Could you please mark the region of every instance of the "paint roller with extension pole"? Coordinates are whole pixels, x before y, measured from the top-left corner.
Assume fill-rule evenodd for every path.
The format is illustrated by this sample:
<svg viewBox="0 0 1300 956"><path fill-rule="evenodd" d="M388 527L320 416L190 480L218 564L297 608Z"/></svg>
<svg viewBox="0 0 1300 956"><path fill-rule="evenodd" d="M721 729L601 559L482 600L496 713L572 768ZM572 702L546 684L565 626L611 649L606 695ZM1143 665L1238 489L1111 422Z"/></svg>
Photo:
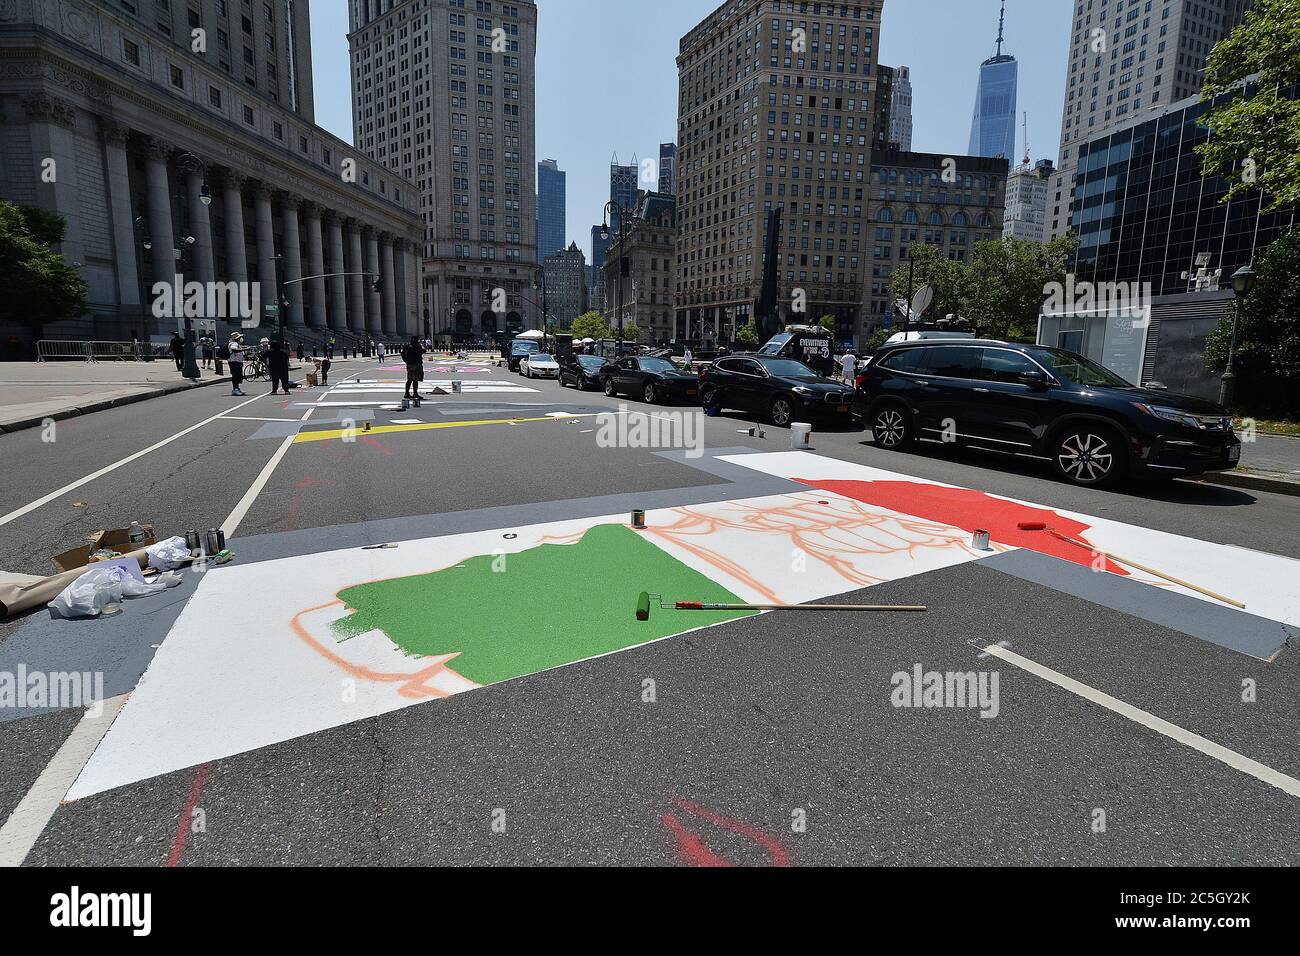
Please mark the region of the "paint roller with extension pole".
<svg viewBox="0 0 1300 956"><path fill-rule="evenodd" d="M1043 531L1060 540L1108 559L1116 563L1148 573L1167 581L1199 593L1242 610L1246 610L1246 605L1238 601L1166 573L1115 554L1102 551L1088 543L1059 532L1042 522L1023 522L1018 525L1020 531Z"/></svg>
<svg viewBox="0 0 1300 956"><path fill-rule="evenodd" d="M732 604L685 602L664 603L661 594L650 592L641 592L638 598L636 610L636 621L648 621L653 600L657 600L660 609L669 610L698 611L835 611L900 612L910 613L927 612L927 606L882 605L795 604L791 605L738 603Z"/></svg>

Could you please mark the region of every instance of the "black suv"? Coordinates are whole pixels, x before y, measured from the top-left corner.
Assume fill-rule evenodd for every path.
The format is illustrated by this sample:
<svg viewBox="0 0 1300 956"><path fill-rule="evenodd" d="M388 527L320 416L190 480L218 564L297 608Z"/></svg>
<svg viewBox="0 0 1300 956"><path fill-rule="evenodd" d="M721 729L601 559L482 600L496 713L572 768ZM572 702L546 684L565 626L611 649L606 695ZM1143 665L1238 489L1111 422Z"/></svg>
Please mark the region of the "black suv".
<svg viewBox="0 0 1300 956"><path fill-rule="evenodd" d="M852 391L850 387L818 375L803 362L792 359L745 354L725 356L700 372L700 400L706 409L735 408L765 416L777 426L788 427L793 422L811 417L851 423Z"/></svg>
<svg viewBox="0 0 1300 956"><path fill-rule="evenodd" d="M855 412L873 432L874 442L885 449L900 449L915 440L948 442L1025 456L1051 459L1058 476L1080 485L1100 486L1125 474L1176 477L1234 468L1239 463L1241 448L1229 415L1213 403L1156 389L1136 387L1101 366L1075 353L1053 348L983 340L931 340L888 345L877 351L857 381Z"/></svg>

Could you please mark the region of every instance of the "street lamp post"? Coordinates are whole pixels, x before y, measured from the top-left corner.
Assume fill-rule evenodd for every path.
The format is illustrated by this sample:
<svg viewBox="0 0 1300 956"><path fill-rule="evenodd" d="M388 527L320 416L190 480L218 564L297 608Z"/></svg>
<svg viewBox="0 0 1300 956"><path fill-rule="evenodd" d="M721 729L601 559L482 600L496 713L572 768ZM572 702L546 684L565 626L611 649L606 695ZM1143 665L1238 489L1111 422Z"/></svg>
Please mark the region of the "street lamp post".
<svg viewBox="0 0 1300 956"><path fill-rule="evenodd" d="M184 354L182 376L188 379L197 380L202 377L196 359L196 335L191 315L184 314ZM177 200L183 215L184 228L178 245L176 258L182 262L182 275L187 254L191 252L196 240L189 230L190 222L188 198L183 183L178 179ZM203 160L191 153L185 152L176 158L177 169L184 173L199 171L203 173L203 180L200 191L200 201L206 206L211 204L212 199L207 180L207 167ZM181 296L175 295L172 302Z"/></svg>
<svg viewBox="0 0 1300 956"><path fill-rule="evenodd" d="M602 240L608 240L610 236L609 218L611 211L617 213L618 225L618 241L619 257L615 288L615 308L618 326L617 333L617 356L621 357L623 353L624 321L622 307L622 284L624 267L626 263L626 239L628 235L629 216L627 210L620 204L612 200L604 206L601 234Z"/></svg>
<svg viewBox="0 0 1300 956"><path fill-rule="evenodd" d="M1245 308L1245 301L1253 286L1256 277L1251 266L1247 265L1236 271L1231 280L1236 299L1228 359L1221 381L1220 404L1230 412L1235 398L1235 355L1238 343L1241 318Z"/></svg>
<svg viewBox="0 0 1300 956"><path fill-rule="evenodd" d="M152 346L148 331L150 318L148 284L144 274L144 266L142 262L139 267L141 306L141 331L145 334L144 355L136 357L146 361L153 361ZM148 225L144 216L138 216L134 222L134 227L138 240L138 244L143 252L148 253L152 250L153 243L148 231Z"/></svg>
<svg viewBox="0 0 1300 956"><path fill-rule="evenodd" d="M542 299L541 306L542 311L541 318L541 330L543 334L542 347L544 352L546 349L546 340L547 322L549 314L547 296L546 279L544 266L539 270L538 279L534 281L533 286L534 290L540 291Z"/></svg>

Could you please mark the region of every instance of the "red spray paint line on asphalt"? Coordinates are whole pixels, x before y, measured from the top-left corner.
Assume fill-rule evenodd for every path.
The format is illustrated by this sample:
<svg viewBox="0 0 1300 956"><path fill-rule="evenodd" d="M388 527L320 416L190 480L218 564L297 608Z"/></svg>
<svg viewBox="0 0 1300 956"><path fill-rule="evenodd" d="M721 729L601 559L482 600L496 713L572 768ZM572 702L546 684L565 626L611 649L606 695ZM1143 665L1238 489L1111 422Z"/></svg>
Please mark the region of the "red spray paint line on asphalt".
<svg viewBox="0 0 1300 956"><path fill-rule="evenodd" d="M771 867L790 867L790 856L779 841L755 827L720 815L680 797L673 797L673 802L684 811L710 824L730 831L758 843L768 853ZM679 852L688 865L698 867L732 867L736 865L717 854L710 848L701 836L688 829L677 817L670 813L665 813L660 818L676 839Z"/></svg>
<svg viewBox="0 0 1300 956"><path fill-rule="evenodd" d="M190 794L184 806L172 844L167 863L168 867L178 867L182 859L186 842L191 829L193 813L198 803L211 763L204 763L198 768Z"/></svg>
<svg viewBox="0 0 1300 956"><path fill-rule="evenodd" d="M381 452L385 457L391 457L393 453L384 443L374 436L364 436L360 439L362 443L374 448Z"/></svg>
<svg viewBox="0 0 1300 956"><path fill-rule="evenodd" d="M308 477L297 482L294 486L294 492L290 505L286 521L287 530L295 530L303 498L308 490L319 487L334 486L336 482L329 480L324 480Z"/></svg>
<svg viewBox="0 0 1300 956"><path fill-rule="evenodd" d="M1019 525L1041 523L1056 531L1091 544L1085 536L1092 526L1062 516L1053 510L1030 506L994 497L976 490L946 487L921 482L793 479L805 485L878 507L974 532L978 529L989 531L992 542L1034 551L1128 577L1129 572L1113 562L1040 531L1022 529Z"/></svg>

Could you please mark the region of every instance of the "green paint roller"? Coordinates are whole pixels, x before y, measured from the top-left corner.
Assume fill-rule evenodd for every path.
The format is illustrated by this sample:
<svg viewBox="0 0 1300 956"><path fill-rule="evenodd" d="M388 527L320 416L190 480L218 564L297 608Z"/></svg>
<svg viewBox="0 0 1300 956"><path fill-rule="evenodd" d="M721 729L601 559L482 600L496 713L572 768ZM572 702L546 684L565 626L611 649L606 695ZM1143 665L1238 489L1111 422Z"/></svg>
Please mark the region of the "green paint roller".
<svg viewBox="0 0 1300 956"><path fill-rule="evenodd" d="M927 606L907 605L848 605L826 604L795 604L791 605L738 603L732 604L685 602L664 603L660 594L649 592L641 592L638 597L636 609L636 621L649 621L652 598L658 599L660 609L687 611L824 611L829 610L844 611L891 612L916 613L927 612Z"/></svg>

